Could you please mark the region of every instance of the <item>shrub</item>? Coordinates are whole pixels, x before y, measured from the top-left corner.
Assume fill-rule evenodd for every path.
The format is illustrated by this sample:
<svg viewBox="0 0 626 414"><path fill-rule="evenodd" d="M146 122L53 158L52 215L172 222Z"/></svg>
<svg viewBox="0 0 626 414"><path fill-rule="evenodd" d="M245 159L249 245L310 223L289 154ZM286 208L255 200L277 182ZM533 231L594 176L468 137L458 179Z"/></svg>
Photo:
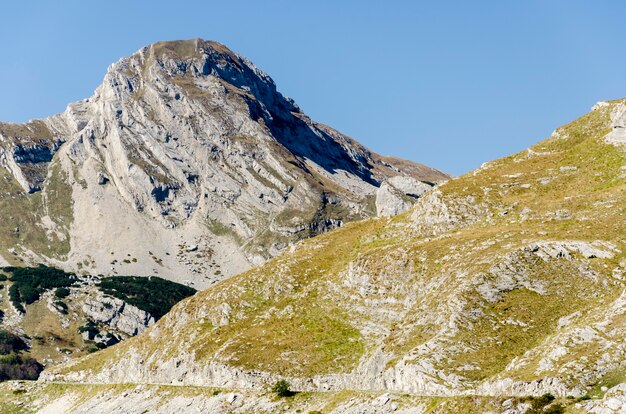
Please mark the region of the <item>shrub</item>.
<svg viewBox="0 0 626 414"><path fill-rule="evenodd" d="M9 289L9 298L11 302L14 306L18 312L20 312L24 313L25 311L24 307L22 306L21 301L19 289L19 287L17 284L13 284Z"/></svg>
<svg viewBox="0 0 626 414"><path fill-rule="evenodd" d="M28 357L21 360L17 364L8 366L0 366L0 378L5 378L11 380L37 380L43 368L41 364L33 358Z"/></svg>
<svg viewBox="0 0 626 414"><path fill-rule="evenodd" d="M88 332L89 334L89 338L93 338L94 337L99 333L99 329L98 328L93 321L89 320L88 320L86 324L82 326L79 327L79 332L81 333Z"/></svg>
<svg viewBox="0 0 626 414"><path fill-rule="evenodd" d="M68 313L68 306L62 301L55 301L54 304L55 308L62 314L67 315Z"/></svg>
<svg viewBox="0 0 626 414"><path fill-rule="evenodd" d="M32 358L28 357L24 358L20 355L22 351L27 349L26 343L19 337L7 331L0 331L0 381L11 380L36 380L44 367Z"/></svg>
<svg viewBox="0 0 626 414"><path fill-rule="evenodd" d="M19 337L5 330L0 330L0 355L7 355L13 353L17 353L27 349L26 343Z"/></svg>
<svg viewBox="0 0 626 414"><path fill-rule="evenodd" d="M552 404L555 399L555 397L551 394L548 393L538 397L524 397L519 401L530 403L531 409L526 413L531 414L543 414L547 413L552 414L560 414L565 412L564 407L560 404L556 403Z"/></svg>
<svg viewBox="0 0 626 414"><path fill-rule="evenodd" d="M293 395L294 394L290 389L290 384L288 381L284 380L280 380L276 382L272 388L272 391L279 397L288 397Z"/></svg>
<svg viewBox="0 0 626 414"><path fill-rule="evenodd" d="M534 398L531 404L533 408L537 409L540 408L544 407L552 402L555 398L554 396L548 393L538 397Z"/></svg>
<svg viewBox="0 0 626 414"><path fill-rule="evenodd" d="M62 299L67 297L70 295L70 291L68 288L64 287L60 287L56 289L55 293L55 297Z"/></svg>
<svg viewBox="0 0 626 414"><path fill-rule="evenodd" d="M545 414L564 414L565 412L565 408L560 404L554 404L544 409L543 412Z"/></svg>
<svg viewBox="0 0 626 414"><path fill-rule="evenodd" d="M149 313L157 320L170 310L174 305L183 299L196 293L196 289L177 283L173 282L157 277L119 276L113 277L106 277L101 280L99 284L100 290L104 293L122 300L127 303L132 305Z"/></svg>
<svg viewBox="0 0 626 414"><path fill-rule="evenodd" d="M40 295L39 291L32 286L27 285L23 285L19 290L21 302L25 303L26 304L30 304L34 303L38 299Z"/></svg>
<svg viewBox="0 0 626 414"><path fill-rule="evenodd" d="M25 312L23 304L31 304L38 300L45 291L57 288L67 288L76 282L76 276L58 269L49 267L40 264L37 268L32 268L5 267L3 270L12 274L10 279L13 283L9 291L10 300L18 311Z"/></svg>

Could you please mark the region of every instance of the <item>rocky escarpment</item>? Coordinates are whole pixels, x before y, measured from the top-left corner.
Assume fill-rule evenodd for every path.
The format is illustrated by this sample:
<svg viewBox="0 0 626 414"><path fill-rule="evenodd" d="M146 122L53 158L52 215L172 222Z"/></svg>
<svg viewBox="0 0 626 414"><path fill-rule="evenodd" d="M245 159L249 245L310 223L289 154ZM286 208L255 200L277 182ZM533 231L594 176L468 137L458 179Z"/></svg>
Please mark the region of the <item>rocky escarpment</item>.
<svg viewBox="0 0 626 414"><path fill-rule="evenodd" d="M45 374L48 379L108 384L127 383L192 385L257 389L285 377L297 390L340 392L344 389L459 398L468 395L525 398L549 393L580 409L603 407L603 403L584 403L588 398L610 400L604 392L623 380L626 253L623 215L626 155L624 147L606 143L606 136L612 132L612 113L624 103L620 101L605 104L526 151L489 163L469 174L449 181L419 198L415 206L400 216L361 221L301 243L261 266L212 287L183 302L141 336L63 368Z"/></svg>
<svg viewBox="0 0 626 414"><path fill-rule="evenodd" d="M219 43L197 40L156 43L110 66L103 83L90 98L70 105L63 114L25 124L0 124L0 202L3 208L3 220L0 226L0 255L12 263L46 262L94 274L155 274L198 286L206 286L274 256L295 241L336 228L349 221L376 215L376 191L384 182L384 214L394 214L407 208L428 186L446 179L447 175L426 166L376 154L344 135L307 117L292 100L281 95L270 77L251 63ZM409 182L412 189L407 193L401 183ZM27 211L27 217L16 212Z"/></svg>
<svg viewBox="0 0 626 414"><path fill-rule="evenodd" d="M90 298L83 303L82 310L88 319L98 324L106 325L129 336L134 336L141 333L155 322L154 317L149 313L116 298L106 297L102 294L94 298Z"/></svg>

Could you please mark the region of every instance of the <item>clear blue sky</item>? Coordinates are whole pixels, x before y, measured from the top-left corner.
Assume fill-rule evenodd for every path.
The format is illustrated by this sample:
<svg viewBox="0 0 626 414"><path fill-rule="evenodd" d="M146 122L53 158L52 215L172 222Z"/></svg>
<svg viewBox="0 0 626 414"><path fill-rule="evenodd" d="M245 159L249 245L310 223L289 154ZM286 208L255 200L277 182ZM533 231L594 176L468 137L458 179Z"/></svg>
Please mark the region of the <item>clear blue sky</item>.
<svg viewBox="0 0 626 414"><path fill-rule="evenodd" d="M282 93L294 98L307 114L344 132L378 152L419 161L459 175L479 166L482 162L521 150L549 135L554 128L588 111L597 100L626 97L626 1L535 1L309 1L116 1L26 1L4 2L0 7L3 18L0 27L0 120L18 122L63 111L67 103L90 96L100 82L109 64L155 41L200 37L219 41L249 58L273 77Z"/></svg>

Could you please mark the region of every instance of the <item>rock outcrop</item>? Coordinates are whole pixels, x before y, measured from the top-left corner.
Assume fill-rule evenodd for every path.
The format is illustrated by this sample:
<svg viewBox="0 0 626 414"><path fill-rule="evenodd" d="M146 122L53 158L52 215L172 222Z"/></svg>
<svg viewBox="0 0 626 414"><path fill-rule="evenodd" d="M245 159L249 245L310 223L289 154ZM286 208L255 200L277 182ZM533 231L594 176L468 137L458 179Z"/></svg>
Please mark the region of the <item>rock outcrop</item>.
<svg viewBox="0 0 626 414"><path fill-rule="evenodd" d="M622 144L626 143L626 104L623 103L615 106L612 110L611 115L611 131L605 138L607 142L615 144Z"/></svg>
<svg viewBox="0 0 626 414"><path fill-rule="evenodd" d="M409 209L415 202L421 196L433 187L429 184L409 176L394 176L383 182L376 192L376 208L378 216L394 216L402 213Z"/></svg>
<svg viewBox="0 0 626 414"><path fill-rule="evenodd" d="M129 336L134 336L143 332L155 322L154 318L148 313L119 299L98 295L97 297L86 300L83 305L82 309L86 316L92 321L98 324L108 325L112 328L122 332Z"/></svg>

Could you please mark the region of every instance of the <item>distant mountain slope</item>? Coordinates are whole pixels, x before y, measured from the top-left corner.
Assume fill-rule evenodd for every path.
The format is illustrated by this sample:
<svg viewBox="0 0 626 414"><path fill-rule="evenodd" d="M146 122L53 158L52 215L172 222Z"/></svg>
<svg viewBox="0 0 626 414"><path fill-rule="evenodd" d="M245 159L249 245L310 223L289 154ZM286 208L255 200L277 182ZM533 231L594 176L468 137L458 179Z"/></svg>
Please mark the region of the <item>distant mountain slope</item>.
<svg viewBox="0 0 626 414"><path fill-rule="evenodd" d="M278 253L294 241L335 228L348 221L376 215L375 201L377 188L388 178L399 176L419 188L421 181L431 184L447 179L447 175L426 166L375 154L345 135L309 119L292 100L282 96L269 76L218 42L195 40L156 43L110 66L103 83L91 98L70 105L63 114L21 125L0 123L0 263L14 264L44 262L85 273L158 275L202 287L246 269ZM386 191L378 205L389 214L404 209L415 199Z"/></svg>
<svg viewBox="0 0 626 414"><path fill-rule="evenodd" d="M521 153L488 163L470 174L451 180L421 198L412 210L398 217L364 220L301 243L261 266L220 283L180 303L144 334L45 375L49 378L102 383L163 383L259 389L283 376L298 390L373 390L422 395L460 396L467 394L506 396L540 395L601 397L608 388L625 381L626 275L626 154L624 146L613 138L623 129L626 100L597 104L592 112L555 131L551 137Z"/></svg>

